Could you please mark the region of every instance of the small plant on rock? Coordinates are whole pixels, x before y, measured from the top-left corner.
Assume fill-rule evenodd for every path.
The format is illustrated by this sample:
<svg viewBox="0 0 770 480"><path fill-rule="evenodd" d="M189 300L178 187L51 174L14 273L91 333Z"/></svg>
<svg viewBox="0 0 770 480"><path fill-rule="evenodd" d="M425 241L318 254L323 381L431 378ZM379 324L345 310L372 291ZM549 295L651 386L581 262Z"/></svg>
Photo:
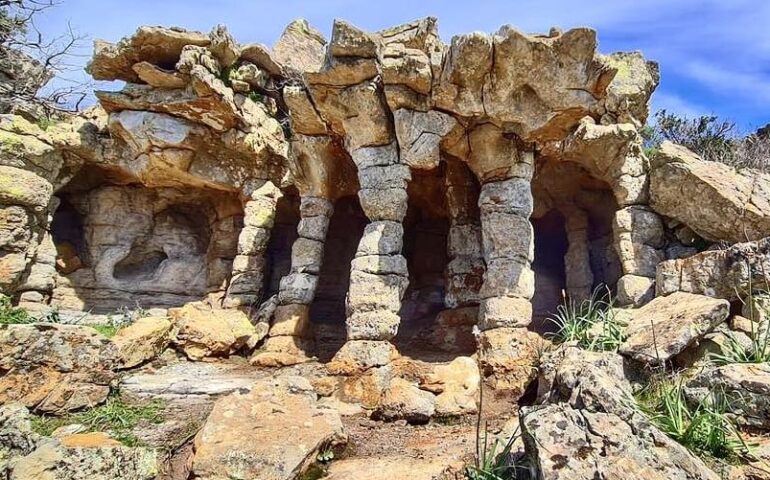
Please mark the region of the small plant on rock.
<svg viewBox="0 0 770 480"><path fill-rule="evenodd" d="M11 298L5 295L0 294L0 324L25 324L32 323L36 321L27 311L22 308L12 306Z"/></svg>
<svg viewBox="0 0 770 480"><path fill-rule="evenodd" d="M553 335L554 340L560 343L576 341L580 347L594 351L615 351L625 339L625 326L616 317L613 307L614 302L608 287L600 286L593 290L590 297L579 303L565 297L563 303L557 307L557 311L550 320L556 325L557 330Z"/></svg>
<svg viewBox="0 0 770 480"><path fill-rule="evenodd" d="M33 420L33 430L42 435L51 435L56 428L71 424L82 424L89 431L97 431L108 432L116 439L127 446L138 446L140 442L131 431L144 420L153 423L161 423L164 419L162 412L163 404L157 400L144 404L128 404L117 395L111 395L104 404L64 417L36 416Z"/></svg>
<svg viewBox="0 0 770 480"><path fill-rule="evenodd" d="M499 440L489 443L486 429L484 429L483 438L480 442L481 447L474 464L465 467L464 476L466 480L514 480L522 477L527 478L530 470L524 459L513 451L513 445L520 436L518 428L503 446Z"/></svg>

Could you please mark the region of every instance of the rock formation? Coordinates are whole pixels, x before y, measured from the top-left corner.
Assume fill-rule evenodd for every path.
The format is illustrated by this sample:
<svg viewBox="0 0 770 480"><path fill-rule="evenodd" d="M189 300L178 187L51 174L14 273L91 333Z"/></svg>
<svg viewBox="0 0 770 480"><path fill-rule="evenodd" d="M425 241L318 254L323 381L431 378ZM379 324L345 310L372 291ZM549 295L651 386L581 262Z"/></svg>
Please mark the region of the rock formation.
<svg viewBox="0 0 770 480"><path fill-rule="evenodd" d="M586 27L534 36L506 25L493 34L476 32L441 41L436 18L426 18L377 32L364 32L346 21L334 21L330 40L302 19L291 23L273 46L239 44L222 25L207 34L175 28L143 27L116 43L97 41L88 70L95 80L125 82L120 90L95 92L100 105L42 126L29 111L8 106L0 117L0 290L39 317L71 323L114 323L112 316L128 307L147 313L109 340L85 325L1 325L0 335L0 403L14 402L34 411L59 414L100 404L118 382L127 395L182 400L181 408L214 408L178 468L194 478L247 477L293 479L345 438L337 409L368 413L373 419L414 424L476 413L484 385L509 402L530 402L521 410L522 449L542 478L718 478L700 461L648 423L632 401L624 360L639 367L699 363L708 349L724 349L736 331L750 344L756 327L768 329L749 304L749 318L730 316L770 269L770 176L705 161L683 148L666 142L653 160L646 158L640 130L647 120L649 99L659 81L658 67L638 53L599 54L596 33ZM564 348L545 357L554 327L549 318L563 302L580 302L605 285L628 320L617 353L579 355ZM689 397L698 399L712 384L751 397L734 411L766 410L767 369L719 368L706 371L686 384ZM259 429L293 447L277 451L274 444L249 443L242 438ZM21 445L11 448L35 469L37 447ZM232 367L200 364L238 355L249 357ZM336 467L338 478L349 478L359 458ZM55 444L50 455L66 455L69 447ZM747 425L766 428L766 421L751 418ZM26 410L8 410L23 420ZM419 452L442 452L436 445ZM639 474L657 468L658 476Z"/></svg>

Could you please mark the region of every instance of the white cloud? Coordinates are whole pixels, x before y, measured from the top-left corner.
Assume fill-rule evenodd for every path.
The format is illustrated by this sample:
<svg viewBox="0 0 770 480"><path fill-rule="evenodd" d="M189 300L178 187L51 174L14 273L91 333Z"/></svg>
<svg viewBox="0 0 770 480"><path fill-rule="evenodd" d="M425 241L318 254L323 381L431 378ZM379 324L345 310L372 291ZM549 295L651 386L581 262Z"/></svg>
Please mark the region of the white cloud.
<svg viewBox="0 0 770 480"><path fill-rule="evenodd" d="M713 114L714 112L702 106L692 102L678 95L667 93L662 91L658 91L652 95L651 108L653 112L664 109L671 113L674 113L681 116L696 117L703 115Z"/></svg>

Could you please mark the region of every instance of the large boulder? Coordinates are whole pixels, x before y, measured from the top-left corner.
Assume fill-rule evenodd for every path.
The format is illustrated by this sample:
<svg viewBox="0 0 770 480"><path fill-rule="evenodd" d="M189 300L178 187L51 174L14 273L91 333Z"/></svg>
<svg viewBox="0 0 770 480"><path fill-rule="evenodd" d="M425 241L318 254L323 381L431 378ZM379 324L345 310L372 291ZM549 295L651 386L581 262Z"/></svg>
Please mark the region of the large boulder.
<svg viewBox="0 0 770 480"><path fill-rule="evenodd" d="M177 333L173 343L192 360L200 360L207 357L226 356L234 353L246 345L250 338L257 333L255 328L250 322L247 314L237 309L220 310L212 309L199 302L194 302L177 309L169 309L169 315L173 318Z"/></svg>
<svg viewBox="0 0 770 480"><path fill-rule="evenodd" d="M115 376L112 370L119 366L119 357L115 345L90 327L71 325L37 323L20 325L0 325L0 372L5 373L0 379L0 403L17 402L42 412L63 412L96 405L104 401L109 393L111 383Z"/></svg>
<svg viewBox="0 0 770 480"><path fill-rule="evenodd" d="M128 326L118 331L112 339L118 350L122 368L132 368L159 355L169 344L172 333L172 324L166 317L143 317Z"/></svg>
<svg viewBox="0 0 770 480"><path fill-rule="evenodd" d="M710 250L685 258L670 260L660 263L656 272L656 289L658 295L665 295L678 291L693 293L732 301L746 298L752 290L763 287L766 281L766 272L770 272L770 238L764 238L758 241L735 244L725 249Z"/></svg>
<svg viewBox="0 0 770 480"><path fill-rule="evenodd" d="M8 478L12 480L26 480L30 479L47 480L155 480L161 472L162 456L158 450L142 447L125 447L105 434L74 434L55 439L49 439L41 443L36 450L14 462Z"/></svg>
<svg viewBox="0 0 770 480"><path fill-rule="evenodd" d="M658 297L634 312L627 328L627 338L620 347L620 353L640 362L651 364L662 364L683 351L690 345L709 333L712 329L728 318L730 306L728 301L681 292L677 292L666 297Z"/></svg>
<svg viewBox="0 0 770 480"><path fill-rule="evenodd" d="M751 169L737 170L721 163L705 161L684 147L668 142L664 142L655 158L650 176L650 187L651 205L655 211L684 223L702 237L712 241L738 242L759 239L770 235L770 174Z"/></svg>
<svg viewBox="0 0 770 480"><path fill-rule="evenodd" d="M32 429L30 412L23 405L16 403L9 403L0 407L0 477L8 478L9 471L15 461L20 457L26 456L34 450L40 438Z"/></svg>
<svg viewBox="0 0 770 480"><path fill-rule="evenodd" d="M392 379L389 386L385 391L374 414L378 418L388 421L403 419L412 424L427 423L434 414L436 398L432 393L419 389L415 384L399 377Z"/></svg>
<svg viewBox="0 0 770 480"><path fill-rule="evenodd" d="M543 406L528 407L524 409L521 423L528 456L542 480L593 480L599 478L610 480L666 480L670 479L717 480L721 478L683 447L648 423L630 423L613 413L576 409L564 404L551 404Z"/></svg>
<svg viewBox="0 0 770 480"><path fill-rule="evenodd" d="M599 478L610 480L639 480L666 479L715 480L719 478L703 462L651 424L646 416L638 410L629 381L625 377L625 368L623 358L613 352L589 352L572 345L565 345L545 356L539 386L539 404L523 408L520 421L525 448L531 466L537 470L539 478L545 480L593 480Z"/></svg>
<svg viewBox="0 0 770 480"><path fill-rule="evenodd" d="M346 441L339 415L336 411L321 407L316 402L316 395L309 381L300 377L283 377L274 379L267 379L254 384L250 391L233 393L218 400L195 441L195 455L192 472L195 478L202 480L216 480L224 478L258 478L262 480L292 480L314 461L319 449L332 447ZM248 441L257 432L259 441Z"/></svg>

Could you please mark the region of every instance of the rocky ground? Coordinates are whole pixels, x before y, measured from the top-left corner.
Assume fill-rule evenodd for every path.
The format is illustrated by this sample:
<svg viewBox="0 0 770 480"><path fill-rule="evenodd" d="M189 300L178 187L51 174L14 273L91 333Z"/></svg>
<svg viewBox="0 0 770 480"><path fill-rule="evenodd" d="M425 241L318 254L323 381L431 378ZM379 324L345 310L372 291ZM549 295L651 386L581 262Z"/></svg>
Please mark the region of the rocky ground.
<svg viewBox="0 0 770 480"><path fill-rule="evenodd" d="M0 331L0 466L8 479L318 479L505 479L518 478L573 479L613 478L770 479L770 400L770 362L730 357L731 342L748 339L747 353L768 330L764 315L752 320L730 313L727 301L681 292L656 299L640 309L610 309L622 332L619 344L598 348L595 339L606 337L608 325L598 322L581 339L555 338L541 349L535 379L520 398L493 388L480 372L475 356L434 363L402 356L388 365L351 375L336 375L332 364L314 361L278 368L255 367L244 354L258 329L245 317L242 334L210 338L206 320L231 311L205 310L201 304L154 316L136 317L115 333L94 325L33 322L18 309L5 306L4 318L27 318L25 322L3 324ZM763 313L764 297L757 297L745 314ZM102 316L70 316L79 322L104 321ZM717 392L724 401L720 407L708 402ZM482 470L473 470L481 451ZM238 325L237 314L225 324ZM638 328L641 321L655 328Z"/></svg>

